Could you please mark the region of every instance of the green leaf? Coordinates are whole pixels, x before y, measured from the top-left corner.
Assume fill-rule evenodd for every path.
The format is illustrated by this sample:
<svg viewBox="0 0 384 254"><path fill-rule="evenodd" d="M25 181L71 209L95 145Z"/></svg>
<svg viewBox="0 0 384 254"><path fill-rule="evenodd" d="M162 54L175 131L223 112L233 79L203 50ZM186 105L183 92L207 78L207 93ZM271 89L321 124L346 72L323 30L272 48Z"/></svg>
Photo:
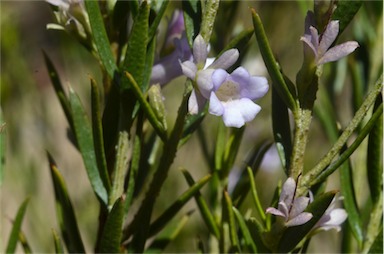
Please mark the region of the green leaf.
<svg viewBox="0 0 384 254"><path fill-rule="evenodd" d="M195 193L194 192L195 199L202 217L210 232L212 234L217 238L219 239L220 234L218 226L205 200L199 191L199 189L197 189ZM184 177L185 177L188 183L191 188L196 185L194 180L193 178L188 171L184 170L183 171Z"/></svg>
<svg viewBox="0 0 384 254"><path fill-rule="evenodd" d="M97 164L95 151L94 147L92 130L89 121L78 96L72 89L70 89L69 100L70 105L72 113L74 125L74 131L78 144L85 166L87 173L93 189L97 196L101 200L104 205L108 205L108 194L106 189L100 176L99 171Z"/></svg>
<svg viewBox="0 0 384 254"><path fill-rule="evenodd" d="M339 36L344 30L353 18L358 11L362 5L363 1L361 0L349 1L351 0L338 0L336 3L336 9L332 15L331 19L334 20L339 20Z"/></svg>
<svg viewBox="0 0 384 254"><path fill-rule="evenodd" d="M167 226L163 232L157 236L153 242L145 252L146 253L161 253L170 242L174 241L191 216L193 211L186 213L182 218L175 220Z"/></svg>
<svg viewBox="0 0 384 254"><path fill-rule="evenodd" d="M287 228L284 232L279 243L278 252L286 253L292 250L298 244L303 240L306 235L310 232L314 225L318 222L325 212L331 203L336 193L337 192L330 191L319 196L315 198L313 202L309 204L305 211L312 213L313 216L311 220L304 224Z"/></svg>
<svg viewBox="0 0 384 254"><path fill-rule="evenodd" d="M380 232L376 238L368 253L383 253L383 233L382 224L381 226L381 230Z"/></svg>
<svg viewBox="0 0 384 254"><path fill-rule="evenodd" d="M259 196L258 197L257 189L256 189L254 176L251 168L247 166L247 170L250 181L250 184L253 201L259 215L263 222L265 222L266 218L266 216L262 207Z"/></svg>
<svg viewBox="0 0 384 254"><path fill-rule="evenodd" d="M373 203L377 202L383 190L383 154L383 118L382 114L381 114L374 125L369 135L368 144L367 160L367 165L368 179L371 196ZM374 112L378 107L382 107L382 96L379 95L376 100L374 107Z"/></svg>
<svg viewBox="0 0 384 254"><path fill-rule="evenodd" d="M53 228L52 231L54 241L55 249L55 253L64 253L64 248L63 248L61 240L59 236L55 230Z"/></svg>
<svg viewBox="0 0 384 254"><path fill-rule="evenodd" d="M279 66L274 57L267 38L265 33L263 25L259 16L254 9L251 9L252 13L255 34L260 50L262 56L266 66L269 74L272 80L272 84L276 89L280 96L283 100L287 106L289 108L294 112L297 107L294 96L290 91L288 87L280 70Z"/></svg>
<svg viewBox="0 0 384 254"><path fill-rule="evenodd" d="M138 15L135 17L132 29L128 40L127 49L124 62L122 68L122 73L129 72L137 83L141 89L141 91L144 91L143 83L145 63L146 63L146 56L148 40L148 22L150 7L147 2L148 1L143 1L140 7ZM121 85L123 90L129 88L128 81L125 76L123 76Z"/></svg>
<svg viewBox="0 0 384 254"><path fill-rule="evenodd" d="M46 53L43 50L43 54L45 62L51 82L54 88L56 94L59 100L68 122L72 130L74 129L73 126L73 122L72 115L69 103L63 87L59 78L57 71L54 66L52 62Z"/></svg>
<svg viewBox="0 0 384 254"><path fill-rule="evenodd" d="M108 204L110 208L116 203L117 199L120 198L124 191L124 186L125 176L128 169L128 162L129 148L128 133L124 131L119 133L119 138L118 143L116 149L116 154L115 165L113 173L112 186L111 191L109 197L109 202Z"/></svg>
<svg viewBox="0 0 384 254"><path fill-rule="evenodd" d="M148 35L148 39L151 40L152 40L156 33L157 29L164 14L169 2L169 0L164 0L162 3L160 8L155 18L149 28Z"/></svg>
<svg viewBox="0 0 384 254"><path fill-rule="evenodd" d="M292 141L290 124L288 112L288 108L279 95L274 86L272 86L272 124L274 137L277 150L281 161L287 175L290 167L290 159L292 152Z"/></svg>
<svg viewBox="0 0 384 254"><path fill-rule="evenodd" d="M147 49L145 66L144 71L143 79L143 83L142 90L144 91L148 90L148 88L150 85L151 76L152 72L152 67L154 63L156 50L156 38L152 38L148 44L148 49Z"/></svg>
<svg viewBox="0 0 384 254"><path fill-rule="evenodd" d="M95 80L91 78L91 90L92 112L92 118L93 136L95 151L96 159L99 171L100 176L103 183L106 188L107 192L109 192L111 185L106 162L104 147L103 132L101 120L100 105L98 88Z"/></svg>
<svg viewBox="0 0 384 254"><path fill-rule="evenodd" d="M148 119L159 136L164 142L167 140L167 135L161 122L157 119L156 115L153 110L137 83L134 79L132 75L130 73L126 72L126 76L128 79L128 83L136 97L146 115Z"/></svg>
<svg viewBox="0 0 384 254"><path fill-rule="evenodd" d="M3 182L5 164L6 160L6 124L4 121L3 117L3 113L1 107L0 108L0 188Z"/></svg>
<svg viewBox="0 0 384 254"><path fill-rule="evenodd" d="M140 165L141 149L141 137L136 133L134 140L134 142L132 154L131 164L130 164L128 181L126 193L126 197L125 212L127 214L129 210L133 197L135 189L137 177L138 170Z"/></svg>
<svg viewBox="0 0 384 254"><path fill-rule="evenodd" d="M184 17L185 29L189 45L192 48L194 38L199 34L201 22L202 22L202 16L201 1L199 0L184 0L186 1L182 1L182 8L184 12Z"/></svg>
<svg viewBox="0 0 384 254"><path fill-rule="evenodd" d="M233 166L241 144L243 133L244 135L245 126L241 127L243 128L232 128L229 140L226 145L225 150L223 156L223 161L222 170L218 173L220 173L222 177L226 177Z"/></svg>
<svg viewBox="0 0 384 254"><path fill-rule="evenodd" d="M28 241L27 240L25 235L22 230L20 230L19 235L19 241L22 245L24 253L32 253L32 250Z"/></svg>
<svg viewBox="0 0 384 254"><path fill-rule="evenodd" d="M98 252L103 253L120 253L121 249L120 244L122 236L122 231L124 215L125 200L121 197L117 199L112 208L105 223L104 227L100 241L100 245L98 247Z"/></svg>
<svg viewBox="0 0 384 254"><path fill-rule="evenodd" d="M113 78L117 68L114 57L111 50L110 45L109 39L108 39L99 7L99 1L86 0L85 3L86 10L87 10L92 31L94 41L96 45L99 55L99 57L110 78Z"/></svg>
<svg viewBox="0 0 384 254"><path fill-rule="evenodd" d="M244 238L244 243L246 247L246 251L252 253L257 253L257 248L255 243L252 238L251 234L247 226L243 217L238 210L234 207L232 207L233 211L235 215L239 225L240 231Z"/></svg>
<svg viewBox="0 0 384 254"><path fill-rule="evenodd" d="M253 169L253 173L255 176L257 172L265 154L273 144L270 142L263 141L255 145L247 159L243 168L239 179L232 193L232 200L236 207L240 207L242 203L245 199L251 187L250 182L249 175L247 171L248 166Z"/></svg>
<svg viewBox="0 0 384 254"><path fill-rule="evenodd" d="M26 210L29 201L28 197L20 206L17 212L11 231L8 241L5 253L14 253L16 250L17 244L21 230L22 223Z"/></svg>
<svg viewBox="0 0 384 254"><path fill-rule="evenodd" d="M224 191L223 198L223 204L222 208L223 210L222 221L222 225L223 225L228 222L229 230L229 237L231 242L231 246L229 252L234 252L238 253L241 252L240 249L239 238L238 240L237 229L235 223L235 219L233 209L232 202L228 193L228 192Z"/></svg>
<svg viewBox="0 0 384 254"><path fill-rule="evenodd" d="M76 218L70 198L68 194L66 185L63 178L58 169L53 159L48 152L48 156L53 184L55 193L56 207L57 216L59 224L68 252L85 253L84 247L79 230Z"/></svg>
<svg viewBox="0 0 384 254"><path fill-rule="evenodd" d="M258 253L269 253L271 252L264 244L262 235L264 231L263 228L263 226L259 224L257 220L254 218L252 217L248 219L245 222L248 228L252 238L254 242L257 247Z"/></svg>
<svg viewBox="0 0 384 254"><path fill-rule="evenodd" d="M225 148L226 138L227 131L228 129L224 127L223 123L221 122L220 121L217 131L216 142L214 156L214 160L215 170L221 170L223 166L223 160Z"/></svg>
<svg viewBox="0 0 384 254"><path fill-rule="evenodd" d="M348 214L348 221L352 232L360 247L362 246L364 239L362 228L362 223L359 211L357 204L353 181L352 170L351 165L348 159L340 168L340 174L341 192L344 198L343 201L346 210Z"/></svg>

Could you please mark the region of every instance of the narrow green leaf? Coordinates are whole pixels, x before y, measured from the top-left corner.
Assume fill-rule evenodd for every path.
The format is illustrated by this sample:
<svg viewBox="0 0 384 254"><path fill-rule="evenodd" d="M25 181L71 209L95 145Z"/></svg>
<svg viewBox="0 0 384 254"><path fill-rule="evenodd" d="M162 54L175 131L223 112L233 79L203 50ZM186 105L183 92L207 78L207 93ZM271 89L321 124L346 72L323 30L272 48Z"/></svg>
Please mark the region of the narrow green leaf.
<svg viewBox="0 0 384 254"><path fill-rule="evenodd" d="M32 250L30 246L29 242L28 242L26 237L22 230L20 230L19 235L19 241L21 244L23 248L24 253L32 253Z"/></svg>
<svg viewBox="0 0 384 254"><path fill-rule="evenodd" d="M257 172L265 154L268 151L272 144L271 142L262 141L253 148L248 157L245 164L240 177L232 193L232 200L236 207L240 207L243 202L247 196L250 189L250 181L248 171L246 170L249 165L253 169L253 173L255 176Z"/></svg>
<svg viewBox="0 0 384 254"><path fill-rule="evenodd" d="M135 17L132 29L128 40L127 49L124 62L122 68L122 72L129 72L137 83L143 92L143 85L144 71L146 59L147 46L148 40L148 22L150 7L147 2L148 1L143 1L141 4L138 15ZM123 76L121 85L123 90L129 88L128 81L125 76Z"/></svg>
<svg viewBox="0 0 384 254"><path fill-rule="evenodd" d="M233 211L235 215L239 225L240 231L244 238L244 242L246 246L246 251L250 252L251 253L257 253L257 248L255 243L252 238L251 233L250 233L248 228L243 217L238 210L234 207L232 207Z"/></svg>
<svg viewBox="0 0 384 254"><path fill-rule="evenodd" d="M92 130L89 121L78 96L71 88L70 90L69 97L69 101L72 113L74 125L74 131L85 166L87 173L93 189L96 194L100 199L104 205L108 204L108 194L106 189L100 176L99 171L97 164L95 151L94 147Z"/></svg>
<svg viewBox="0 0 384 254"><path fill-rule="evenodd" d="M50 167L51 175L53 183L55 194L56 204L56 208L57 216L59 224L64 240L66 246L69 252L81 253L85 253L84 247L79 230L76 218L70 198L68 194L66 185L63 178L58 169L53 159L48 152L48 156Z"/></svg>
<svg viewBox="0 0 384 254"><path fill-rule="evenodd" d="M341 166L352 154L359 146L365 138L370 132L375 124L378 118L382 115L383 110L382 103L376 110L368 122L361 130L352 144L331 164L316 178L312 181L310 185L312 186L318 183L322 182L331 174Z"/></svg>
<svg viewBox="0 0 384 254"><path fill-rule="evenodd" d="M263 226L259 224L257 220L254 218L252 217L248 219L245 222L248 228L252 238L254 242L257 247L258 253L271 253L271 251L264 245L262 234L264 233Z"/></svg>
<svg viewBox="0 0 384 254"><path fill-rule="evenodd" d="M235 223L235 219L233 209L232 202L228 193L228 192L224 191L223 198L223 219L222 217L223 222L221 223L227 222L229 226L229 233L231 244L230 252L241 252L240 249L239 238L238 240L237 229Z"/></svg>
<svg viewBox="0 0 384 254"><path fill-rule="evenodd" d="M375 245L377 240L377 236L381 234L382 234L383 224L383 195L382 192L377 202L373 204L373 206L371 210L370 215L369 221L366 228L366 231L363 244L362 253L377 253L375 252L369 252L369 249L372 249L373 245Z"/></svg>
<svg viewBox="0 0 384 254"><path fill-rule="evenodd" d="M144 95L141 90L137 83L133 77L130 73L126 72L126 76L128 79L128 83L140 104L148 119L159 136L163 141L167 141L167 136L165 131L161 122L157 120L156 114L154 112L152 108L144 96Z"/></svg>
<svg viewBox="0 0 384 254"><path fill-rule="evenodd" d="M186 35L190 46L192 48L194 38L199 34L202 17L201 1L199 0L185 0L187 1L182 1L182 8L184 12L184 19Z"/></svg>
<svg viewBox="0 0 384 254"><path fill-rule="evenodd" d="M211 175L207 175L199 180L199 181L195 183L187 190L168 208L151 224L149 232L149 236L153 236L154 235L164 228L167 224L181 209L192 197L197 195L199 194L199 190L211 179ZM183 172L185 171L184 169Z"/></svg>
<svg viewBox="0 0 384 254"><path fill-rule="evenodd" d="M129 210L133 197L135 189L136 183L136 179L138 171L140 165L141 149L141 142L140 136L136 134L134 140L134 142L132 154L131 164L130 164L128 181L126 193L126 195L125 214L127 214Z"/></svg>
<svg viewBox="0 0 384 254"><path fill-rule="evenodd" d="M360 8L362 6L363 2L362 0L348 1L350 0L338 0L336 3L336 9L332 15L331 19L334 20L339 20L339 35L340 35L351 21Z"/></svg>
<svg viewBox="0 0 384 254"><path fill-rule="evenodd" d="M139 0L130 0L132 1L128 1L133 18L134 17L136 17L137 13L138 15L139 9Z"/></svg>
<svg viewBox="0 0 384 254"><path fill-rule="evenodd" d="M15 253L17 245L17 244L21 230L22 223L26 210L29 201L29 197L27 199L23 201L18 210L15 218L7 244L6 250L5 253Z"/></svg>
<svg viewBox="0 0 384 254"><path fill-rule="evenodd" d="M55 67L54 66L48 55L43 50L43 54L45 62L51 82L54 88L56 94L59 100L68 122L72 130L74 129L73 126L73 121L70 107L69 102L65 93L64 89L62 85Z"/></svg>
<svg viewBox="0 0 384 254"><path fill-rule="evenodd" d="M121 249L120 244L122 236L122 229L123 225L124 213L125 202L124 198L120 197L116 201L113 206L112 210L111 210L105 223L104 227L100 241L100 245L98 247L98 252L103 253L121 253Z"/></svg>
<svg viewBox="0 0 384 254"><path fill-rule="evenodd" d="M203 15L200 29L200 33L204 40L208 43L210 40L214 25L216 16L219 6L220 0L208 0L206 1L205 2L204 11Z"/></svg>
<svg viewBox="0 0 384 254"><path fill-rule="evenodd" d="M124 186L125 176L128 169L128 160L129 150L128 133L124 131L119 133L119 138L118 143L116 149L116 154L115 165L113 173L112 186L111 191L109 196L109 200L108 204L109 208L113 208L112 207L123 193L124 191Z"/></svg>
<svg viewBox="0 0 384 254"><path fill-rule="evenodd" d="M145 65L143 77L143 82L142 91L147 91L150 84L151 77L152 71L152 67L154 63L156 50L156 38L152 38L148 44L148 48L147 49Z"/></svg>
<svg viewBox="0 0 384 254"><path fill-rule="evenodd" d="M254 29L249 29L245 30L240 33L230 41L216 57L217 58L223 53L227 50L234 48L236 48L241 52L242 48L243 50L249 42L254 33Z"/></svg>
<svg viewBox="0 0 384 254"><path fill-rule="evenodd" d="M289 109L295 112L296 104L294 96L290 91L288 87L280 70L279 66L274 57L267 38L265 33L263 25L259 16L254 9L251 9L252 13L255 34L260 50L262 56L266 66L269 74L272 80L272 84L276 89L280 96L283 100Z"/></svg>
<svg viewBox="0 0 384 254"><path fill-rule="evenodd" d="M369 135L368 143L367 160L367 165L368 179L371 196L373 203L377 202L380 196L383 191L383 156L383 118L382 114L381 114L374 125ZM383 107L382 102L382 96L379 95L376 100L374 107L374 113L378 107Z"/></svg>
<svg viewBox="0 0 384 254"><path fill-rule="evenodd" d="M55 253L59 254L60 253L64 253L64 249L62 245L62 243L60 237L54 229L52 229L52 232L54 241L55 249Z"/></svg>
<svg viewBox="0 0 384 254"><path fill-rule="evenodd" d="M299 243L303 240L306 235L310 232L313 227L323 215L331 203L336 193L337 192L330 191L319 196L315 198L313 202L309 204L305 211L312 213L313 216L311 220L304 224L298 226L288 227L284 232L279 243L278 252L286 253L292 250Z"/></svg>
<svg viewBox="0 0 384 254"><path fill-rule="evenodd" d="M94 142L96 159L99 171L100 176L103 183L106 188L107 192L109 192L111 185L108 172L105 155L104 146L103 133L101 120L100 105L98 88L95 80L91 78L91 90L92 112L92 116L93 138Z"/></svg>
<svg viewBox="0 0 384 254"><path fill-rule="evenodd" d="M231 131L230 137L225 149L223 156L223 160L222 171L220 171L220 173L222 177L226 177L233 166L239 150L242 139L243 133L244 135L245 126L244 126L240 128L232 128Z"/></svg>
<svg viewBox="0 0 384 254"><path fill-rule="evenodd" d="M100 59L104 66L110 78L112 79L117 69L116 63L110 47L110 43L106 32L101 14L99 7L99 1L87 0L85 2L86 11L87 10L92 31L94 41L96 45L99 55Z"/></svg>
<svg viewBox="0 0 384 254"><path fill-rule="evenodd" d="M376 238L368 253L383 253L383 229L381 224L381 230L377 237Z"/></svg>
<svg viewBox="0 0 384 254"><path fill-rule="evenodd" d="M250 184L251 192L255 207L256 207L258 214L264 223L265 219L266 221L266 216L262 207L257 191L255 184L255 181L253 173L251 168L249 167L247 167L248 176L250 180Z"/></svg>
<svg viewBox="0 0 384 254"><path fill-rule="evenodd" d="M191 216L193 212L192 210L191 212L189 212L181 218L173 221L172 223L168 224L164 231L156 237L152 244L149 247L145 252L146 253L159 253L163 252L165 248L170 242L174 241Z"/></svg>
<svg viewBox="0 0 384 254"><path fill-rule="evenodd" d="M290 167L290 159L292 152L292 141L290 124L288 112L288 108L279 95L274 86L272 86L272 124L274 137L276 146L280 159L285 170L286 174L288 174L288 170Z"/></svg>
<svg viewBox="0 0 384 254"><path fill-rule="evenodd" d="M361 218L357 204L353 181L352 170L349 160L347 160L340 168L340 175L341 191L343 198L344 196L343 202L346 210L348 214L348 221L353 234L358 243L361 248L364 236L363 235Z"/></svg>
<svg viewBox="0 0 384 254"><path fill-rule="evenodd" d="M188 115L186 119L186 121L183 132L182 137L182 138L179 145L180 146L186 143L191 136L198 128L201 124L207 112L208 111L204 110L203 111L195 115Z"/></svg>
<svg viewBox="0 0 384 254"><path fill-rule="evenodd" d="M160 8L155 18L149 28L148 35L148 39L151 40L152 40L156 33L157 29L164 14L169 2L169 0L164 0L162 3Z"/></svg>
<svg viewBox="0 0 384 254"><path fill-rule="evenodd" d="M4 174L4 170L6 159L6 124L4 121L3 117L3 113L1 107L0 108L0 187L2 186Z"/></svg>
<svg viewBox="0 0 384 254"><path fill-rule="evenodd" d="M221 170L223 166L223 159L224 155L225 147L226 134L228 129L224 127L223 123L220 122L217 131L216 143L215 147L214 160L215 170Z"/></svg>
<svg viewBox="0 0 384 254"><path fill-rule="evenodd" d="M218 226L205 200L199 191L199 189L198 188L194 194L195 198L195 199L202 217L210 232L218 239L219 239L220 233ZM183 171L184 177L185 177L188 183L191 188L196 185L194 180L193 178L188 171L184 170Z"/></svg>

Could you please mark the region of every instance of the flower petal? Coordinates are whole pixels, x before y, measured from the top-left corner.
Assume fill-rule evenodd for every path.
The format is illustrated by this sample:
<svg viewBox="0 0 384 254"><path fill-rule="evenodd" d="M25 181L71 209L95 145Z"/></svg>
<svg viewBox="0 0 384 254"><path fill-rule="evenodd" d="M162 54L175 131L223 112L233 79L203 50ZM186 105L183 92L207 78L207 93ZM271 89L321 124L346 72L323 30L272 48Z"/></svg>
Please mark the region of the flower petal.
<svg viewBox="0 0 384 254"><path fill-rule="evenodd" d="M330 21L322 35L321 40L317 49L318 57L321 58L329 48L335 40L339 32L339 21L337 20L332 20L334 21Z"/></svg>
<svg viewBox="0 0 384 254"><path fill-rule="evenodd" d="M257 76L251 76L249 82L249 83L246 87L242 86L240 92L241 97L249 98L249 99L253 100L258 99L262 97L268 92L269 88L267 79L265 77Z"/></svg>
<svg viewBox="0 0 384 254"><path fill-rule="evenodd" d="M193 62L189 61L185 61L185 62L180 63L181 68L184 75L193 80L194 80L197 72L197 67Z"/></svg>
<svg viewBox="0 0 384 254"><path fill-rule="evenodd" d="M243 98L239 100L230 101L224 104L225 112L224 110L223 118L224 122L227 127L235 127L239 128L243 126L245 123L250 121L254 119L257 114L261 109L261 107L254 103L250 100L246 98Z"/></svg>
<svg viewBox="0 0 384 254"><path fill-rule="evenodd" d="M307 197L298 197L297 199L296 197L292 205L292 207L290 212L290 216L291 218L295 217L301 213L305 210L309 203L309 198Z"/></svg>
<svg viewBox="0 0 384 254"><path fill-rule="evenodd" d="M210 68L219 69L217 68L227 69L233 65L237 60L239 56L239 51L236 49L232 49L225 51L221 56L212 63L209 67Z"/></svg>
<svg viewBox="0 0 384 254"><path fill-rule="evenodd" d="M311 42L314 47L316 53L315 53L317 56L317 52L319 45L319 39L318 30L314 27L312 26L308 29L310 29L311 37Z"/></svg>
<svg viewBox="0 0 384 254"><path fill-rule="evenodd" d="M312 213L305 212L300 214L294 218L288 221L285 225L288 227L296 226L305 224L306 223L310 220L311 220L313 216Z"/></svg>
<svg viewBox="0 0 384 254"><path fill-rule="evenodd" d="M193 45L193 54L195 63L199 65L204 65L207 57L208 52L207 45L202 36L199 34L195 39Z"/></svg>
<svg viewBox="0 0 384 254"><path fill-rule="evenodd" d="M193 90L189 98L188 105L188 110L191 115L197 114L203 110L206 99L203 97L201 95L198 91L194 90Z"/></svg>
<svg viewBox="0 0 384 254"><path fill-rule="evenodd" d="M197 72L197 76L196 81L199 89L202 95L207 99L209 99L211 92L213 89L212 75L215 70L213 69L208 69L204 70L201 70Z"/></svg>
<svg viewBox="0 0 384 254"><path fill-rule="evenodd" d="M268 207L266 210L266 213L269 213L275 215L280 216L285 218L285 214L281 212L281 211L277 209L272 207Z"/></svg>
<svg viewBox="0 0 384 254"><path fill-rule="evenodd" d="M323 216L319 221L317 224L317 226L324 230L328 230L333 228L337 230L338 231L340 231L340 225L346 220L348 215L344 209L339 208L337 209L333 209L327 216Z"/></svg>
<svg viewBox="0 0 384 254"><path fill-rule="evenodd" d="M214 115L219 116L223 115L224 111L224 107L221 102L217 97L215 93L213 92L211 92L211 94L209 102L209 113Z"/></svg>
<svg viewBox="0 0 384 254"><path fill-rule="evenodd" d="M212 75L213 89L215 91L219 89L219 88L227 78L229 75L225 70L221 69L218 69L214 71Z"/></svg>
<svg viewBox="0 0 384 254"><path fill-rule="evenodd" d="M349 41L331 48L319 59L318 60L317 64L320 65L325 63L334 61L338 60L347 55L353 52L360 45L355 41Z"/></svg>
<svg viewBox="0 0 384 254"><path fill-rule="evenodd" d="M291 177L289 177L285 182L282 187L282 190L280 195L279 202L283 202L289 206L291 205L295 192L296 188L296 184L295 180Z"/></svg>
<svg viewBox="0 0 384 254"><path fill-rule="evenodd" d="M163 58L157 63L152 67L151 78L150 83L153 84L159 83L161 85L165 84L172 80L173 79L183 74L182 67L181 67L179 62L178 61L178 56L176 50L169 55Z"/></svg>
<svg viewBox="0 0 384 254"><path fill-rule="evenodd" d="M239 67L233 71L230 75L230 79L235 82L239 84L240 88L247 87L249 83L250 78L250 74L249 73L246 69L242 67Z"/></svg>
<svg viewBox="0 0 384 254"><path fill-rule="evenodd" d="M300 40L304 42L304 43L308 45L314 54L316 57L317 55L317 51L315 47L312 43L311 41L311 37L310 36L306 36L306 35L300 38Z"/></svg>

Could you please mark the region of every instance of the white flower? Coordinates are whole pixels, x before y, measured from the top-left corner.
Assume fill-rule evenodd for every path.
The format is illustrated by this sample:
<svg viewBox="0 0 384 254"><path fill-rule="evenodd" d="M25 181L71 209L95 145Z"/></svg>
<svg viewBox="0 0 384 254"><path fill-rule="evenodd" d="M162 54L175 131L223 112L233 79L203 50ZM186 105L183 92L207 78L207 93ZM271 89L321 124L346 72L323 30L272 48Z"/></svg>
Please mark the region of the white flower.
<svg viewBox="0 0 384 254"><path fill-rule="evenodd" d="M312 230L312 231L319 230L323 230L327 231L331 229L334 229L339 232L341 229L341 224L346 220L348 216L346 211L344 209L340 208L335 208L337 199L333 199L332 202L324 214L316 224Z"/></svg>

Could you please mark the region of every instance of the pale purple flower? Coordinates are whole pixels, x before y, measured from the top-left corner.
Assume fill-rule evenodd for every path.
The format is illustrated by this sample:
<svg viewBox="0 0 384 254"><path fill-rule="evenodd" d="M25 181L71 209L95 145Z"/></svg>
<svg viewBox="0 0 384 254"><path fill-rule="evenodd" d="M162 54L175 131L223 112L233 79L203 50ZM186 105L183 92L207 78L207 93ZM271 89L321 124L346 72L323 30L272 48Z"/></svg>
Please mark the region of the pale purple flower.
<svg viewBox="0 0 384 254"><path fill-rule="evenodd" d="M262 77L251 76L243 67L239 67L233 73L229 74L224 70L231 66L237 61L239 54L238 49L231 49L226 51L211 64L207 66L208 47L201 35L197 35L193 45L193 61L186 61L181 63L182 70L185 75L196 82L196 86L191 95L189 101L189 113L194 114L201 112L208 99L209 101L209 112L214 115L223 116L224 124L228 127L235 127L240 128L247 122L252 121L260 110L259 106L255 104L252 100L260 98L268 91L268 86L266 78Z"/></svg>
<svg viewBox="0 0 384 254"><path fill-rule="evenodd" d="M336 208L336 200L338 199L333 199L332 203L330 205L327 209L326 211L320 219L316 224L312 230L314 233L314 231L323 230L327 231L333 229L334 229L339 232L341 229L341 224L346 220L348 216L346 211L344 209L340 208Z"/></svg>
<svg viewBox="0 0 384 254"><path fill-rule="evenodd" d="M192 60L192 53L187 40L184 30L185 30L184 23L183 13L179 10L175 10L173 14L167 30L166 36L166 40L163 47L163 52L169 53L165 56L156 61L152 68L150 84L158 84L163 85L169 82L175 78L183 74L179 61L183 61Z"/></svg>
<svg viewBox="0 0 384 254"><path fill-rule="evenodd" d="M330 48L333 43L337 37L339 32L339 20L334 20L329 22L323 34L321 35L318 34L318 30L313 26L309 26L309 28L301 39L304 42L310 47L313 52L315 56L315 61L316 65L321 65L330 62L336 61L345 56L353 52L359 45L356 41L349 41L336 46Z"/></svg>
<svg viewBox="0 0 384 254"><path fill-rule="evenodd" d="M285 226L289 227L294 226L301 225L306 223L314 216L308 212L304 212L310 201L310 198L306 197L295 197L296 191L296 183L294 179L290 177L286 181L283 185L280 196L278 205L278 209L271 207L267 208L266 212L274 215L283 217L285 222Z"/></svg>

